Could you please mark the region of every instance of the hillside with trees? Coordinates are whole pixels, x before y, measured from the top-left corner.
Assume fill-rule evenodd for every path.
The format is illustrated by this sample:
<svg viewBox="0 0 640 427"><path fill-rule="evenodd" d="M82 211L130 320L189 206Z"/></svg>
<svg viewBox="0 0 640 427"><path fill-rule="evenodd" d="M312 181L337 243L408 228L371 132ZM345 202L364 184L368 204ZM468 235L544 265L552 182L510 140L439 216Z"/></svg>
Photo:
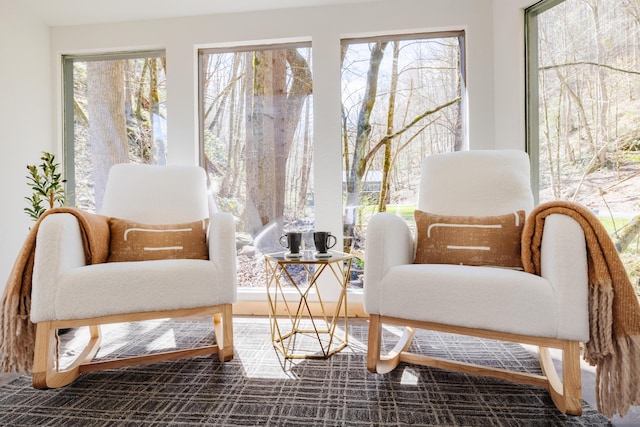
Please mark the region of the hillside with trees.
<svg viewBox="0 0 640 427"><path fill-rule="evenodd" d="M590 207L607 226L622 255L632 279L637 282L640 272L638 232L640 225L640 0L567 0L541 14L537 20L538 75L540 194L540 201L559 199L576 201Z"/></svg>

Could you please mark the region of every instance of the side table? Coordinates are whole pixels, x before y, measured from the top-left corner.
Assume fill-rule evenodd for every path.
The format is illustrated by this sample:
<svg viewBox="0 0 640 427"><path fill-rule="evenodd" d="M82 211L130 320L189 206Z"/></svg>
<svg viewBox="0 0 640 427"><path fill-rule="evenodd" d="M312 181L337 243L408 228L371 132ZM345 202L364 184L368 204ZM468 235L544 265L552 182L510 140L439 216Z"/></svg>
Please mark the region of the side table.
<svg viewBox="0 0 640 427"><path fill-rule="evenodd" d="M270 311L270 321L272 340L275 348L281 352L286 359L295 359L308 358L325 359L346 347L348 343L347 296L346 288L349 279L353 255L330 251L330 257L317 258L312 251L303 251L300 258L289 258L282 252L265 255L266 270L267 294ZM322 299L317 280L324 274L334 277L334 281L339 287L339 296L334 310L329 310ZM296 350L297 341L301 342L306 337L310 337L319 344L319 351L315 349L310 351L306 346L304 351ZM314 294L320 306L320 313L313 314L309 302ZM287 314L285 318L277 319L278 308L282 309L282 304ZM342 326L343 332L337 332L338 326Z"/></svg>

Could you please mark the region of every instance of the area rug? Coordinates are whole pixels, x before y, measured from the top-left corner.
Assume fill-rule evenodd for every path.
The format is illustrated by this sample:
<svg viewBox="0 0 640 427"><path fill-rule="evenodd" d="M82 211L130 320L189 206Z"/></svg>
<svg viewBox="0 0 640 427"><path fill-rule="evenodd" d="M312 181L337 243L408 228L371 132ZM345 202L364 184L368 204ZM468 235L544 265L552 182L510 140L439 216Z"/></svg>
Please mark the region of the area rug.
<svg viewBox="0 0 640 427"><path fill-rule="evenodd" d="M284 361L272 346L268 318L235 318L235 355L232 361L222 364L213 356L86 374L70 386L53 390L33 390L30 377L23 376L0 388L0 425L15 426L252 426L519 426L595 426L610 425L608 421L585 403L583 417L565 416L556 410L544 389L430 368L403 364L388 375L371 374L365 369L367 324L363 319L349 322L349 346L327 360ZM112 325L105 330L104 346L98 357L137 354L170 347L179 347L212 339L211 322L196 321L156 321L125 325ZM415 350L427 352L432 355L532 372L539 372L535 354L519 345L431 332L419 331L413 344ZM385 328L382 341L389 345L400 331ZM77 332L65 346L67 353L73 353L75 343L84 338Z"/></svg>

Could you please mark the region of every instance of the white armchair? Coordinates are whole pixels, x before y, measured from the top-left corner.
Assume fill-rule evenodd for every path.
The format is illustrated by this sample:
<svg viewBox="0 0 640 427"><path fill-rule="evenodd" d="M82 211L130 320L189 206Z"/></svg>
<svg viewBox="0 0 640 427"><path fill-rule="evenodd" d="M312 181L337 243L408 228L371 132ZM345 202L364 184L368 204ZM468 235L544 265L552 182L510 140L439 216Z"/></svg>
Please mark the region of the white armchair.
<svg viewBox="0 0 640 427"><path fill-rule="evenodd" d="M73 215L66 213L51 214L43 220L38 231L32 289L31 320L37 325L33 373L33 385L38 388L61 387L71 382L84 372L217 353L221 362L233 358L232 304L236 299L235 227L230 213L210 213L205 171L197 166L158 166L122 164L111 167L103 203L102 215L150 225L179 224L210 219L207 237L208 259L167 259L148 261L115 262L87 265L78 220ZM217 344L199 348L178 350L162 354L155 353L128 359L90 363L100 345L100 324L204 315L213 317ZM75 362L63 370L59 367L56 353L57 329L88 326L92 335L88 346Z"/></svg>
<svg viewBox="0 0 640 427"><path fill-rule="evenodd" d="M542 242L541 277L513 269L479 266L436 264L414 264L415 240L407 225L400 217L387 213L379 213L372 218L367 226L364 285L364 309L370 316L367 367L372 372L384 373L393 369L402 361L498 378L547 388L557 407L564 413L580 414L582 410L579 343L589 340L587 262L584 233L576 221L566 216L554 214L547 218ZM528 214L534 206L530 185L529 160L526 153L513 150L490 150L460 152L429 156L423 162L418 209L435 214L462 216L493 216L523 210ZM427 329L530 344L539 346L543 375L515 372L460 363L408 352L415 328ZM405 326L405 333L390 354L381 357L381 329L384 323ZM553 367L548 347L563 350L562 381Z"/></svg>

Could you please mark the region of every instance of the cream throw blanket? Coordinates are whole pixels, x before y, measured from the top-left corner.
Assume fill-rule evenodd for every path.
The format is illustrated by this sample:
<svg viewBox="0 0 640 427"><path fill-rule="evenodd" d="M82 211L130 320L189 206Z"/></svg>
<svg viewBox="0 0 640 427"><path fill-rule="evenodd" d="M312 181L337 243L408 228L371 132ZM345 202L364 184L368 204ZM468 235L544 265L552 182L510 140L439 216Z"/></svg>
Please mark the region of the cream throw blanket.
<svg viewBox="0 0 640 427"><path fill-rule="evenodd" d="M21 249L15 262L6 285L2 299L2 309L0 313L0 354L2 354L2 372L21 372L30 373L33 366L33 358L35 339L35 326L30 320L31 296L32 277L36 244L36 237L40 224L45 217L54 213L68 213L74 215L79 221L87 265L105 262L109 252L109 228L107 217L82 211L76 208L61 207L47 210L36 223L28 235Z"/></svg>
<svg viewBox="0 0 640 427"><path fill-rule="evenodd" d="M578 222L584 231L587 246L589 293L588 301L589 311L590 339L585 345L584 359L592 365L596 365L596 395L598 410L606 416L611 417L616 413L624 416L631 405L640 405L640 307L635 292L613 243L608 234L596 216L587 208L575 203L560 201L555 201L540 205L532 211L525 224L522 240L522 257L525 271L540 275L540 249L545 218L552 214L562 214L570 216Z"/></svg>

